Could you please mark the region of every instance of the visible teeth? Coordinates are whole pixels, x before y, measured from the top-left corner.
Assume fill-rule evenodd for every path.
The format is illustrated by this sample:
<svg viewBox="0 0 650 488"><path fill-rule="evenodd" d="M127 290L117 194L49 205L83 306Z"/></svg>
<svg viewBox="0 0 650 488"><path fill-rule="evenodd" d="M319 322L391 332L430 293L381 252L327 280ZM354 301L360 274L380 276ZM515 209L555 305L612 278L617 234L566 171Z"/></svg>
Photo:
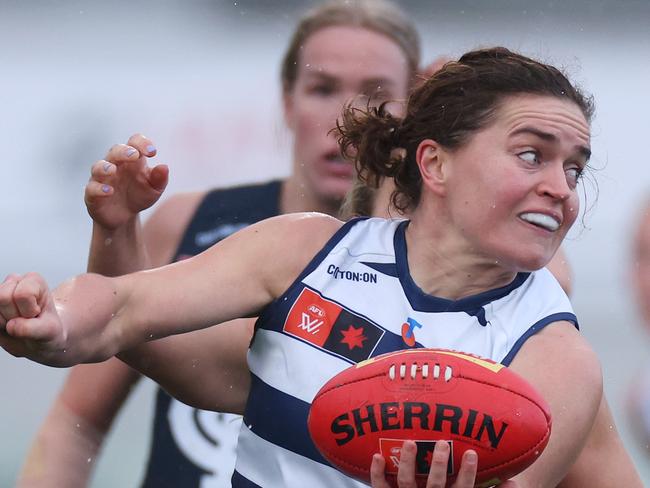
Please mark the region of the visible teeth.
<svg viewBox="0 0 650 488"><path fill-rule="evenodd" d="M537 225L546 229L550 231L556 231L560 226L558 222L552 217L548 215L539 213L523 213L520 217L524 220L530 223Z"/></svg>

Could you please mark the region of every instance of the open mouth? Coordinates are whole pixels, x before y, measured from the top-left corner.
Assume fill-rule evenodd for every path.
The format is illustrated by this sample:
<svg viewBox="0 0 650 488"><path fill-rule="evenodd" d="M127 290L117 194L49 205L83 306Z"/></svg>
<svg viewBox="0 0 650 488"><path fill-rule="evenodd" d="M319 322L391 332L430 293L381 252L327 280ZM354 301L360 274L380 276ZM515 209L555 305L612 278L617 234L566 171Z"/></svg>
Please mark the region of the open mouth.
<svg viewBox="0 0 650 488"><path fill-rule="evenodd" d="M551 232L554 232L558 230L560 226L560 222L553 217L549 215L541 213L528 212L520 215L521 219L531 224Z"/></svg>

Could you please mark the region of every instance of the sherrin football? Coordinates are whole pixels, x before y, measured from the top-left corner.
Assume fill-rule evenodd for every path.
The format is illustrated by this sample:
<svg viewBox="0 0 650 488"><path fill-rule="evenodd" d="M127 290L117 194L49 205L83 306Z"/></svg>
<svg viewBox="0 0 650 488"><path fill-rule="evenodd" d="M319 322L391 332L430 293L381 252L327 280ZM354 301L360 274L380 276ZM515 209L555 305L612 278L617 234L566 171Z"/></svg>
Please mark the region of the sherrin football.
<svg viewBox="0 0 650 488"><path fill-rule="evenodd" d="M460 352L437 349L410 349L375 357L344 370L326 383L316 395L311 406L308 421L309 432L317 448L330 463L350 476L369 483L372 455L380 452L386 460L386 477L395 487L401 447L404 440L414 440L417 445L417 470L418 486L425 486L435 441L445 440L452 446L448 469L448 486L454 481L464 452L470 448L478 453L478 470L476 486L489 486L512 477L536 461L548 442L551 429L551 418L548 405L529 383L511 370L493 361Z"/></svg>

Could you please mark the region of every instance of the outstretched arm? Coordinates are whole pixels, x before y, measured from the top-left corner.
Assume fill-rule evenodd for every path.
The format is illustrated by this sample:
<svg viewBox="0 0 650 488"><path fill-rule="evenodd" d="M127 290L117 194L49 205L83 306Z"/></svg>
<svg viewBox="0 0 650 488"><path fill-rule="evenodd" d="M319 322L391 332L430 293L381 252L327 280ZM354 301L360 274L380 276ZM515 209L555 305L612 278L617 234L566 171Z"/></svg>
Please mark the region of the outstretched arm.
<svg viewBox="0 0 650 488"><path fill-rule="evenodd" d="M0 339L0 344L11 353L54 366L67 366L81 362L102 361L119 352L150 340L199 329L236 318L254 316L292 283L309 261L340 226L339 220L316 214L292 214L263 221L238 232L196 257L164 267L115 278L87 274L74 278L50 293L43 279L33 273L22 277L10 276L0 287L0 327L7 329ZM294 236L288 242L286 235Z"/></svg>

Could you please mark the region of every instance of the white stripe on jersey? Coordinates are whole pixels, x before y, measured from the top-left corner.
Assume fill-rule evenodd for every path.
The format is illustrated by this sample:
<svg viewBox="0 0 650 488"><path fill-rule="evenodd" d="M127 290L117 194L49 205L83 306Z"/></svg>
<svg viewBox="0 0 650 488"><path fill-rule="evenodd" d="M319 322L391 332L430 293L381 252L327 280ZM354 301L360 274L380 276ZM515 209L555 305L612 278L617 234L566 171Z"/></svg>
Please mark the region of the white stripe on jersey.
<svg viewBox="0 0 650 488"><path fill-rule="evenodd" d="M270 386L308 403L312 401L319 389L333 376L344 369L350 366L350 363L329 354L324 354L319 350L290 336L280 333L259 328L256 333L255 342L255 347L248 351L248 362L250 371Z"/></svg>
<svg viewBox="0 0 650 488"><path fill-rule="evenodd" d="M238 457L235 468L238 473L250 481L264 488L300 488L321 486L325 487L348 488L367 488L367 485L352 479L332 468L277 446L259 437L249 430L246 425L242 425L238 443L249 454L244 458Z"/></svg>

